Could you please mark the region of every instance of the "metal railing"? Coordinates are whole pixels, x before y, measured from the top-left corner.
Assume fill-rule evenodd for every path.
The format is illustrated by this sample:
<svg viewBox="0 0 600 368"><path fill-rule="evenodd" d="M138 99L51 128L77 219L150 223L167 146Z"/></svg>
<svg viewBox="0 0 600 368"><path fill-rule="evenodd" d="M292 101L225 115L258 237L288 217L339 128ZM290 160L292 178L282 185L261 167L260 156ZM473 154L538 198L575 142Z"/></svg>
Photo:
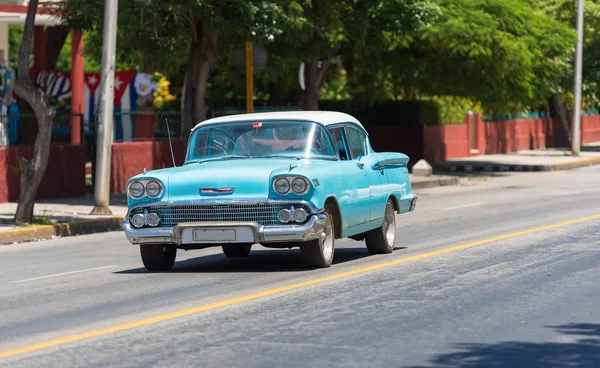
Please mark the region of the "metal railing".
<svg viewBox="0 0 600 368"><path fill-rule="evenodd" d="M182 119L180 111L119 111L114 113L114 123L113 128L114 132L113 139L114 142L128 142L165 139L168 137L167 126L169 127L169 131L172 138L180 137L182 130ZM93 120L93 124L89 120L86 124L86 135L95 135L99 118L96 114Z"/></svg>
<svg viewBox="0 0 600 368"><path fill-rule="evenodd" d="M128 142L168 139L167 125L171 138L181 137L182 133L183 118L181 112L176 110L164 111L150 111L139 110L135 111L115 111L114 116L114 142ZM28 145L33 144L38 131L37 120L33 113L28 113L0 115L0 146L15 145ZM81 143L88 145L94 145L99 117L98 115L85 119L84 114L72 114L58 111L53 119L51 143L69 143L71 139L71 121L74 115L79 121L81 136ZM237 114L242 114L246 112L244 108L232 107L209 109L207 118ZM293 111L300 110L295 106L279 107L257 106L254 112Z"/></svg>
<svg viewBox="0 0 600 368"><path fill-rule="evenodd" d="M34 143L37 135L38 129L37 119L33 113L17 113L15 114L6 114L0 115L0 146L23 145L30 145ZM59 112L53 117L52 128L51 143L67 143L71 142L71 129L72 119L75 118L80 127L81 134L80 138L82 142L84 141L83 118L83 114L69 114Z"/></svg>

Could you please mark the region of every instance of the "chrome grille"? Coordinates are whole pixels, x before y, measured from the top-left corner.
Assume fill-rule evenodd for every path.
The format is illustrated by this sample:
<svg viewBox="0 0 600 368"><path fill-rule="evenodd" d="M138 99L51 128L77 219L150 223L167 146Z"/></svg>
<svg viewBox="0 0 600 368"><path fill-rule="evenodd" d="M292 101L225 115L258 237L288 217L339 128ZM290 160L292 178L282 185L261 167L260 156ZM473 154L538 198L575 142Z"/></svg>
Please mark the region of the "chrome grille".
<svg viewBox="0 0 600 368"><path fill-rule="evenodd" d="M277 217L278 212L285 208L289 209L293 205L296 209L301 208L310 213L310 209L307 205L300 203L256 203L254 204L209 205L188 205L166 206L155 206L139 208L132 210L130 216L147 211L156 213L161 217L160 227L173 227L179 223L219 221L220 222L256 222L264 226L277 225L281 224Z"/></svg>

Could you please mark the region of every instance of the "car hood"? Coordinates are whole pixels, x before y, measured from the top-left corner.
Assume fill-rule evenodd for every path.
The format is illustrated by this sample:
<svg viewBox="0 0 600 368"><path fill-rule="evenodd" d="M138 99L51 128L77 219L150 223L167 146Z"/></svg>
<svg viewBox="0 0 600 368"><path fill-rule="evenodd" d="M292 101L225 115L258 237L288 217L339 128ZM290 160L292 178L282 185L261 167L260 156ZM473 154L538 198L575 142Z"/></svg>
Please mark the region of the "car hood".
<svg viewBox="0 0 600 368"><path fill-rule="evenodd" d="M299 161L295 159L279 158L258 158L254 159L239 159L208 161L201 163L192 163L172 170L168 177L167 193L169 201L215 199L268 198L269 189L272 175L280 171L287 172L292 167L297 166ZM233 188L233 193L201 193L202 188L213 188L218 189Z"/></svg>

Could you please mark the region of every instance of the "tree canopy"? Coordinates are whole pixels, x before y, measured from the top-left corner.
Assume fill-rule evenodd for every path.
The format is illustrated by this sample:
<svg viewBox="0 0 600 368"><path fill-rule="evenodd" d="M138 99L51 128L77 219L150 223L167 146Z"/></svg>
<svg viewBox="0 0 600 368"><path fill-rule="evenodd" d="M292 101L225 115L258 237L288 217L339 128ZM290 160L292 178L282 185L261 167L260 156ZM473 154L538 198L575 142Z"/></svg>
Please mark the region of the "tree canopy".
<svg viewBox="0 0 600 368"><path fill-rule="evenodd" d="M576 39L574 28L575 4L565 0L273 0L120 0L117 57L119 65L150 71L158 70L167 75L174 86L179 86L191 120L202 120L207 110L197 108L206 101L222 105L243 99L244 89L240 71L233 66L232 52L247 39L265 47L269 61L266 68L256 72L256 98L274 105L291 104L314 110L321 98L350 99L367 104L390 99L431 98L435 96L453 96L479 103L489 111L510 111L531 107L545 101L560 87L567 91L572 75L573 53ZM103 0L65 0L59 4L62 16L68 25L87 32L86 52L98 61L100 56L103 19ZM598 56L600 0L586 1L586 46L584 66L584 85L589 96L599 94L600 62ZM305 66L304 91L299 87L298 70L303 62Z"/></svg>

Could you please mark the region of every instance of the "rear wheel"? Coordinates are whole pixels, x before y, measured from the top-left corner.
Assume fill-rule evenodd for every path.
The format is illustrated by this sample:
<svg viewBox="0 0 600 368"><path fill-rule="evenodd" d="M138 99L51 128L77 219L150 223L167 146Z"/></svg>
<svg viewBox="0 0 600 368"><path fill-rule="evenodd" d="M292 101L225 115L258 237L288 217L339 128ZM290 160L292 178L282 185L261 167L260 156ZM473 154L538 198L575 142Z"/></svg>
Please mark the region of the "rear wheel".
<svg viewBox="0 0 600 368"><path fill-rule="evenodd" d="M395 212L392 201L388 200L385 210L382 226L376 229L370 231L365 234L366 245L370 253L375 254L382 254L391 253L394 247L396 227L395 226Z"/></svg>
<svg viewBox="0 0 600 368"><path fill-rule="evenodd" d="M142 261L145 267L149 271L169 271L173 266L176 258L177 248L174 246L159 244L144 244L140 245L140 249Z"/></svg>
<svg viewBox="0 0 600 368"><path fill-rule="evenodd" d="M306 264L312 267L322 268L326 268L331 266L334 257L335 237L335 227L333 219L333 211L327 210L323 213L326 215L326 222L324 231L319 238L308 242L302 243L300 247L301 256Z"/></svg>
<svg viewBox="0 0 600 368"><path fill-rule="evenodd" d="M224 254L228 257L232 258L243 257L247 257L249 254L251 250L252 244L226 244L221 246Z"/></svg>

